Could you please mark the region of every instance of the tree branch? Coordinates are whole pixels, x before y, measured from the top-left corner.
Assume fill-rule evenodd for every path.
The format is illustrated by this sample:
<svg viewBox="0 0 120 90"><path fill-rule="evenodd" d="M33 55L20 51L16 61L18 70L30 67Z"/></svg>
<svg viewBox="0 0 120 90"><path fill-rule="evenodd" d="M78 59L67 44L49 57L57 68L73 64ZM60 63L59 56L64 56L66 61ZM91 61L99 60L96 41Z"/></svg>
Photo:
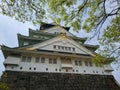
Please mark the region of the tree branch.
<svg viewBox="0 0 120 90"><path fill-rule="evenodd" d="M120 49L120 47L119 47L115 49L109 54L109 57L113 54L118 50Z"/></svg>

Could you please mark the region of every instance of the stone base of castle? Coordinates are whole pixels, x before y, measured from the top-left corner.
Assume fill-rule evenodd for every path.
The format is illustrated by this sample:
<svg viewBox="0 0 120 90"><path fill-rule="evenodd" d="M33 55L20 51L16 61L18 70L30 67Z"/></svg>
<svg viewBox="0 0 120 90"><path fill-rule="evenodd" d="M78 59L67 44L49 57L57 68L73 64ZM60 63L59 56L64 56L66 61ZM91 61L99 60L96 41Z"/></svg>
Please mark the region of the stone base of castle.
<svg viewBox="0 0 120 90"><path fill-rule="evenodd" d="M119 88L117 84L116 84L114 79L112 75L98 75L78 74L62 73L48 73L43 72L39 73L27 72L8 71L6 71L7 75L6 77L2 77L1 80L3 82L7 83L10 88L10 90L120 90L120 86Z"/></svg>

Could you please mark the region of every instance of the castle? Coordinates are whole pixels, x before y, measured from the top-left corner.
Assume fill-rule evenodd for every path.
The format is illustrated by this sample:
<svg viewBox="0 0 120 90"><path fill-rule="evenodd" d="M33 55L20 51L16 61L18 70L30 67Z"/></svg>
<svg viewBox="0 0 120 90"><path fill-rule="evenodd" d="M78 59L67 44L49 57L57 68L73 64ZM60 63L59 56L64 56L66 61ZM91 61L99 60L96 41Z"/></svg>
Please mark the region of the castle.
<svg viewBox="0 0 120 90"><path fill-rule="evenodd" d="M40 30L35 30L29 29L29 36L25 36L20 34L18 34L18 38L19 46L14 48L12 48L5 46L1 46L5 59L4 63L5 69L6 74L7 72L7 77L2 79L3 82L7 83L11 90L120 90L120 89L115 82L115 81L111 73L112 69L109 65L97 66L92 62L92 58L96 56L95 50L100 46L97 46L85 44L84 43L87 38L81 38L77 37L71 33L69 31L69 27L62 27L57 25L51 24L45 24L40 27Z"/></svg>

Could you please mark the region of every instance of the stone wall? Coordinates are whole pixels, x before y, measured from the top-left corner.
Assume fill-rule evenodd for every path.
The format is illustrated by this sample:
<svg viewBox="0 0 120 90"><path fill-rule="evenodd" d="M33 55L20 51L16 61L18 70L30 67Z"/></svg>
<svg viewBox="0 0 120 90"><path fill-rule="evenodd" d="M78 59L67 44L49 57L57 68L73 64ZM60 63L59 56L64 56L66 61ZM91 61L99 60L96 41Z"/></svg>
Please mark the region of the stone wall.
<svg viewBox="0 0 120 90"><path fill-rule="evenodd" d="M120 87L117 86L113 77L114 76L108 75L98 75L78 74L62 73L45 73L41 72L43 73L24 72L20 72L6 71L7 75L7 77L2 77L1 81L7 83L10 88L12 88L9 90L120 90Z"/></svg>

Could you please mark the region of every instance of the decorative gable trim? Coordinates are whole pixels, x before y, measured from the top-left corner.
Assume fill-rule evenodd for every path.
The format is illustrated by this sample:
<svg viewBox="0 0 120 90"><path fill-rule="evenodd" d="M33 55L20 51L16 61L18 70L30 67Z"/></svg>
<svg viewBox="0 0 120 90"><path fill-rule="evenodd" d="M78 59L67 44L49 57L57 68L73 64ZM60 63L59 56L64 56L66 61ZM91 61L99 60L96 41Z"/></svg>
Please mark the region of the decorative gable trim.
<svg viewBox="0 0 120 90"><path fill-rule="evenodd" d="M94 56L96 55L92 54L94 53L88 50L88 49L83 46L79 44L75 41L70 38L71 37L66 36L66 34L64 33L56 37L45 41L37 44L32 45L31 47L25 48L23 49L28 50L33 50L43 48L48 46L57 42L58 44L59 40L61 42L62 40L63 44L65 43L69 44L68 43L76 47L80 50L81 50L82 53L87 54Z"/></svg>

